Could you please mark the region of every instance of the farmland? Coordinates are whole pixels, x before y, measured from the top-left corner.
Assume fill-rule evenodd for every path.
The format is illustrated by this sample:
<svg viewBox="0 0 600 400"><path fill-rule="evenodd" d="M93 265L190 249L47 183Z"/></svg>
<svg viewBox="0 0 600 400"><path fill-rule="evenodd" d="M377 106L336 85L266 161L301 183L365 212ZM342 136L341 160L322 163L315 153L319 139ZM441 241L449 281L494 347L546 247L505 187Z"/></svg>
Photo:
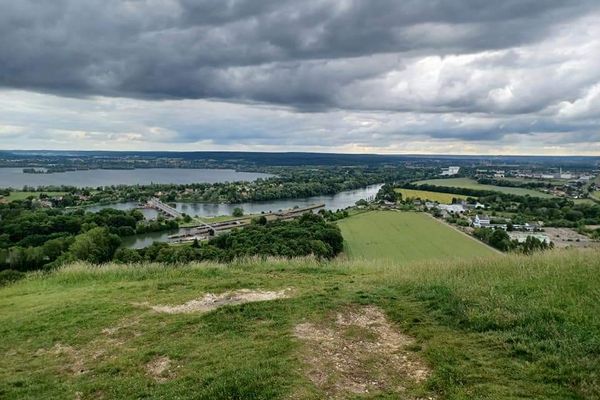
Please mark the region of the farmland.
<svg viewBox="0 0 600 400"><path fill-rule="evenodd" d="M445 179L435 179L413 182L417 185L421 185L424 184L447 187L453 187L480 190L494 191L503 193L519 195L523 196L528 195L537 197L548 198L553 197L552 195L538 191L524 188L498 186L481 184L474 180L469 178L449 178Z"/></svg>
<svg viewBox="0 0 600 400"><path fill-rule="evenodd" d="M422 213L384 211L359 214L338 222L345 240L345 254L352 259L369 259L392 260L401 262L436 259L484 257L496 255L493 250L473 239L437 221L426 214Z"/></svg>
<svg viewBox="0 0 600 400"><path fill-rule="evenodd" d="M465 199L469 196L459 195L461 194L442 193L429 191L400 188L401 189L396 189L396 192L401 193L403 199L409 199L409 198L433 201L443 204L447 204L451 203L453 198L461 199Z"/></svg>

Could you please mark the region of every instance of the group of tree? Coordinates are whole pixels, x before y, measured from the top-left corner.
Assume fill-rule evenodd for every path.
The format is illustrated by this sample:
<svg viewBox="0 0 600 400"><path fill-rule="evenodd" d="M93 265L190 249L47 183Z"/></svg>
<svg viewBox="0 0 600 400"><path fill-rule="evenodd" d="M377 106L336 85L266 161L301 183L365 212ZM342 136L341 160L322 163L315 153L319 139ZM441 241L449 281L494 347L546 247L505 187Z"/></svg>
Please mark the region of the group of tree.
<svg viewBox="0 0 600 400"><path fill-rule="evenodd" d="M96 213L88 212L82 209L72 210L41 208L28 199L0 205L0 270L8 269L22 271L53 267L67 260L82 259L95 262L99 260L105 261L109 260L121 241L120 238L140 233L178 228L177 221L160 218L153 221L146 221L142 213L138 210L125 211L112 209L104 209ZM92 248L99 249L98 251L87 251Z"/></svg>
<svg viewBox="0 0 600 400"><path fill-rule="evenodd" d="M375 198L375 202L388 202L395 203L401 200L401 194L395 191L395 189L393 185L389 183L385 183L379 190Z"/></svg>
<svg viewBox="0 0 600 400"><path fill-rule="evenodd" d="M363 166L342 167L334 166L325 166L321 168L307 167L272 167L261 171L273 173L272 177L251 181L180 184L118 185L82 189L69 186L52 186L32 188L25 188L29 191L37 191L41 194L32 195L33 199L43 196L42 192L62 192L62 195L49 198L54 207L66 207L105 204L127 201L136 201L143 202L152 197L158 197L165 202L238 203L252 201L264 201L336 194L341 191L358 189L370 185L385 182L395 183L408 181L412 179L425 179L431 176L434 170L429 168L415 169L395 168L384 166L375 167Z"/></svg>
<svg viewBox="0 0 600 400"><path fill-rule="evenodd" d="M511 239L507 232L501 229L483 228L476 228L472 234L480 240L497 249L506 252L518 252L526 254L530 254L537 251L547 250L553 248L553 244L537 238L533 236L527 236L525 241L521 242Z"/></svg>
<svg viewBox="0 0 600 400"><path fill-rule="evenodd" d="M539 197L526 195L524 196L507 193L502 193L484 190L426 185L404 184L403 187L445 193L454 193L477 197L480 202L486 205L486 213L501 213L508 212L514 215L512 223L523 223L527 221L543 221L546 226L575 228L587 225L600 225L600 204L588 203L575 203L572 199L561 197Z"/></svg>
<svg viewBox="0 0 600 400"><path fill-rule="evenodd" d="M338 227L326 221L319 215L308 213L297 219L290 221L277 221L269 222L257 219L250 226L219 235L203 243L195 242L191 245L173 246L163 243L156 242L152 245L143 249L132 249L122 248L117 251L114 257L114 261L123 263L146 262L159 262L173 264L185 263L193 261L213 261L228 262L237 258L256 256L266 257L271 256L288 258L313 255L318 258L326 259L334 257L343 250L343 238Z"/></svg>

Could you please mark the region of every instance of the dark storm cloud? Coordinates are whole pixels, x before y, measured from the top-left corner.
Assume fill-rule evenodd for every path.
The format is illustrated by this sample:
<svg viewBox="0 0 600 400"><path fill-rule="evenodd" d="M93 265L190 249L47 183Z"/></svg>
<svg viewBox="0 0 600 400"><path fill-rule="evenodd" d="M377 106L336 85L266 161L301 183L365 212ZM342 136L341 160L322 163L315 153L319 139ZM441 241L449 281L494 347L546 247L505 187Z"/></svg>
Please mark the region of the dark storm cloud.
<svg viewBox="0 0 600 400"><path fill-rule="evenodd" d="M359 82L377 78L394 69L401 68L410 57L432 55L463 54L493 49L505 49L539 41L556 25L590 12L598 1L521 0L501 1L476 0L430 1L416 0L344 1L308 0L304 1L244 0L211 1L173 0L55 0L48 2L29 0L1 0L0 5L0 85L72 96L102 95L141 98L213 98L239 102L261 102L294 106L309 110L332 108L411 109L394 98L368 106L354 99L362 93L351 88ZM466 95L453 98L439 98L421 108L432 110L458 109L479 111L493 106L465 100ZM525 112L543 106L516 109Z"/></svg>

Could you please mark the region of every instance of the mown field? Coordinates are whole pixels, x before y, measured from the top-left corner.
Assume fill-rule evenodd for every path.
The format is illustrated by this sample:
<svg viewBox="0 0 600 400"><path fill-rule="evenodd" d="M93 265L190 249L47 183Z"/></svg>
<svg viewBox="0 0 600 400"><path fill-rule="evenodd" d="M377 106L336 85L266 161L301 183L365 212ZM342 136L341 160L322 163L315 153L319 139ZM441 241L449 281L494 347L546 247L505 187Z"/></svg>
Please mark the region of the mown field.
<svg viewBox="0 0 600 400"><path fill-rule="evenodd" d="M508 187L480 184L475 180L468 178L447 178L445 179L435 179L413 182L418 185L424 184L448 187L452 187L472 189L493 191L518 195L522 196L527 195L545 198L553 197L552 195L531 189Z"/></svg>
<svg viewBox="0 0 600 400"><path fill-rule="evenodd" d="M402 188L398 188L400 189L395 189L395 191L402 194L402 198L405 199L413 198L414 199L428 200L441 203L442 204L450 204L453 198L465 199L469 196L460 195L460 194L443 193L421 190L408 189Z"/></svg>
<svg viewBox="0 0 600 400"><path fill-rule="evenodd" d="M302 399L343 398L392 399L591 399L600 397L600 300L600 252L569 251L544 254L531 257L513 256L458 262L381 264L377 262L293 260L247 261L228 266L203 264L168 267L159 265L90 267L76 264L48 274L33 274L24 280L0 289L0 399ZM207 294L241 289L288 290L290 296L276 300L224 306L210 312L166 313L150 306L160 304L179 305ZM399 348L384 346L393 340L403 343Z"/></svg>
<svg viewBox="0 0 600 400"><path fill-rule="evenodd" d="M375 259L396 261L400 262L437 259L486 257L497 255L495 251L480 242L461 233L423 213L386 211L376 211L356 215L339 221L338 224L342 231L345 243L344 253L351 259L361 259L370 260Z"/></svg>

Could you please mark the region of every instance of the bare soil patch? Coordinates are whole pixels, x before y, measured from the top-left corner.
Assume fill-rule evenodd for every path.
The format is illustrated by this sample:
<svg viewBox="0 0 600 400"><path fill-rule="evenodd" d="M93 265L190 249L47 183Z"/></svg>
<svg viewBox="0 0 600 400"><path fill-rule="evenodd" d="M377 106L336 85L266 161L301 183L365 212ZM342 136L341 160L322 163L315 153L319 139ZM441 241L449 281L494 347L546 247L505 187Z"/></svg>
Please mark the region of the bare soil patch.
<svg viewBox="0 0 600 400"><path fill-rule="evenodd" d="M69 345L65 345L57 342L52 348L47 349L43 348L39 349L35 352L35 356L43 356L49 354L55 357L59 357L60 359L64 359L64 362L61 366L61 370L73 375L80 375L89 372L85 365L85 357L82 352Z"/></svg>
<svg viewBox="0 0 600 400"><path fill-rule="evenodd" d="M141 335L141 333L135 329L139 323L139 318L127 318L120 321L113 326L103 329L98 336L81 347L76 348L72 346L56 342L52 348L40 348L35 352L35 356L49 356L60 361L60 367L61 371L74 375L80 375L89 372L101 360L118 356L124 350L123 346L128 340Z"/></svg>
<svg viewBox="0 0 600 400"><path fill-rule="evenodd" d="M379 308L372 306L368 306L359 309L337 314L334 321L321 325L303 323L296 326L294 333L296 337L306 342L305 360L309 379L318 387L326 392L329 398L346 398L350 395L363 394L381 391L389 391L398 393L405 392L407 388L425 380L430 375L430 370L423 360L407 348L415 343L413 338L400 332L393 327Z"/></svg>
<svg viewBox="0 0 600 400"><path fill-rule="evenodd" d="M170 379L172 375L169 369L171 365L171 361L169 357L163 356L154 359L145 365L146 373L156 381L161 383L166 381Z"/></svg>
<svg viewBox="0 0 600 400"><path fill-rule="evenodd" d="M268 301L288 297L289 293L292 290L288 288L280 291L267 291L243 289L235 291L222 293L217 295L210 293L205 294L202 298L192 300L180 305L156 305L150 307L155 311L163 313L175 314L182 313L208 312L223 306L240 304L253 302Z"/></svg>

